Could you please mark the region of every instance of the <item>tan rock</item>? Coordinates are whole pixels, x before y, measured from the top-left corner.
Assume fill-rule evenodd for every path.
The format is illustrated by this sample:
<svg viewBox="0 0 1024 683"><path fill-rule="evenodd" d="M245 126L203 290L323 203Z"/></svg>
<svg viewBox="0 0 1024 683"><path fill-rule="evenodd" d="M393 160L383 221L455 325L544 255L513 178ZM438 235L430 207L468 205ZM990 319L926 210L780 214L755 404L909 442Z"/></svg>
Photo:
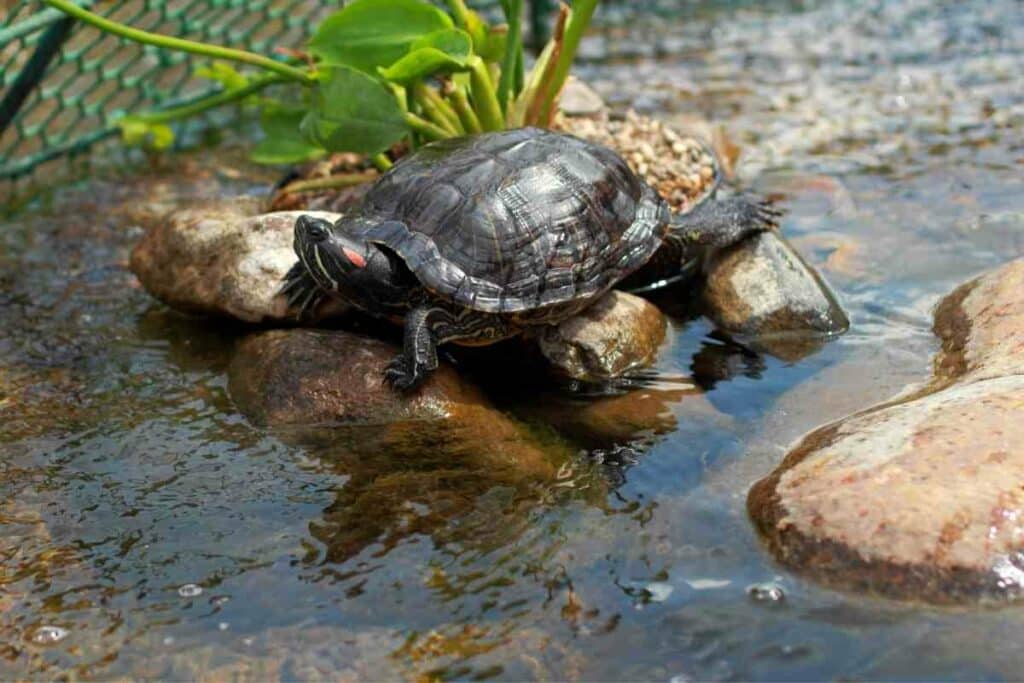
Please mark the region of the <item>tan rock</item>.
<svg viewBox="0 0 1024 683"><path fill-rule="evenodd" d="M942 301L936 310L934 330L943 341L943 352L936 360L936 371L941 376L968 374L969 381L1024 372L1024 259L1017 259L1003 267L963 285Z"/></svg>
<svg viewBox="0 0 1024 683"><path fill-rule="evenodd" d="M945 603L984 599L1010 599L1024 594L1024 381L1020 351L1024 324L1024 262L1016 261L957 289L937 307L936 330L945 343L936 363L936 381L918 391L816 430L791 451L777 470L754 486L747 501L750 514L781 562L833 584L901 598Z"/></svg>
<svg viewBox="0 0 1024 683"><path fill-rule="evenodd" d="M657 352L665 337L666 319L654 305L639 297L622 292L612 291L579 314L558 324L544 329L539 335L538 340L541 351L557 369L574 378L586 381L603 381L619 377L631 371L647 366L656 358Z"/></svg>
<svg viewBox="0 0 1024 683"><path fill-rule="evenodd" d="M242 215L233 204L219 211L211 207L173 213L152 228L132 252L131 268L149 293L182 312L228 316L250 323L271 323L294 322L297 314L288 308L284 297L278 295L283 277L296 261L292 245L294 221L301 212L282 212L252 216ZM334 299L323 303L316 313L320 318L342 313L345 307ZM312 213L336 221L338 214Z"/></svg>

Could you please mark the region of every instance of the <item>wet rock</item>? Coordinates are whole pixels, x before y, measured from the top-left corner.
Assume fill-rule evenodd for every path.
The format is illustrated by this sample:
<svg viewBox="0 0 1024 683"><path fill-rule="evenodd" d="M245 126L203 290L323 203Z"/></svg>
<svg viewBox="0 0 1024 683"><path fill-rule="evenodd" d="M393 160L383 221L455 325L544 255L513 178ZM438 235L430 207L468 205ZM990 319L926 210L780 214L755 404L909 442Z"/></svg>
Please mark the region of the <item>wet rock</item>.
<svg viewBox="0 0 1024 683"><path fill-rule="evenodd" d="M707 315L719 326L729 332L762 338L808 333L825 336L840 334L849 328L849 320L831 289L819 274L776 232L761 234L715 256L708 265L704 297Z"/></svg>
<svg viewBox="0 0 1024 683"><path fill-rule="evenodd" d="M660 311L652 304L641 298L623 292L613 291L578 315L543 330L538 337L539 347L546 358L560 371L576 379L598 382L620 377L629 372L649 365L654 359L666 333L666 320Z"/></svg>
<svg viewBox="0 0 1024 683"><path fill-rule="evenodd" d="M390 343L348 332L301 329L268 331L247 337L239 346L228 370L230 394L239 408L256 422L275 425L347 424L388 423L402 420L446 418L458 405L480 405L486 402L481 393L449 367L442 364L416 393L400 394L383 383L383 371L401 349Z"/></svg>
<svg viewBox="0 0 1024 683"><path fill-rule="evenodd" d="M964 284L943 300L936 309L934 329L943 342L943 351L936 362L936 371L940 376L953 377L964 375L970 380L997 377L1024 372L1024 276L1024 259L1018 259L997 270Z"/></svg>
<svg viewBox="0 0 1024 683"><path fill-rule="evenodd" d="M183 312L227 316L249 323L295 322L295 313L287 308L285 299L277 294L283 277L295 261L292 245L294 221L300 212L282 212L251 216L244 215L232 204L218 211L212 207L175 212L150 229L132 253L131 268L148 292L170 306ZM343 312L344 305L336 301L326 301L315 313L321 318ZM324 218L335 220L338 214L316 213Z"/></svg>
<svg viewBox="0 0 1024 683"><path fill-rule="evenodd" d="M936 361L936 380L927 387L812 432L789 454L777 471L754 485L748 500L749 512L774 553L784 563L836 585L902 598L947 603L986 599L1009 599L1024 595L1024 446L1024 363L1020 353L1024 336L1024 299L1021 295L1024 261L1017 261L957 289L936 310L936 331L943 339L943 349Z"/></svg>

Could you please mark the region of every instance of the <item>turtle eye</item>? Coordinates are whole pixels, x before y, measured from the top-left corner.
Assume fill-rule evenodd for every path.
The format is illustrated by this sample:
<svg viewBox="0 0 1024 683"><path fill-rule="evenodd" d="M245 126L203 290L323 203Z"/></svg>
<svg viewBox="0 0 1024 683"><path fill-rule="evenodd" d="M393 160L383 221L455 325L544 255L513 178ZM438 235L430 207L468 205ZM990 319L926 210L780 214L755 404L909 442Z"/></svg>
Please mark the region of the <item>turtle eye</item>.
<svg viewBox="0 0 1024 683"><path fill-rule="evenodd" d="M307 234L311 241L318 242L326 240L330 236L330 232L321 222L312 222L307 225Z"/></svg>

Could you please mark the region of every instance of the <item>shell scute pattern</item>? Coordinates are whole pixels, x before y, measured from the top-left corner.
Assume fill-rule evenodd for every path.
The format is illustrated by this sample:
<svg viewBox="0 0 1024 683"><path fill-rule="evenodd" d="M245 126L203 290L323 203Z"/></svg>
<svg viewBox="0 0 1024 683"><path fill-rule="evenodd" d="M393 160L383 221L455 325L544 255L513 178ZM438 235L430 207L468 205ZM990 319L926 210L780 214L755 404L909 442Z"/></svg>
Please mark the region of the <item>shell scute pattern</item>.
<svg viewBox="0 0 1024 683"><path fill-rule="evenodd" d="M611 151L576 138L535 129L520 129L484 137L446 140L423 147L383 177L365 199L359 224L365 237L397 252L426 289L476 311L507 313L554 305L600 294L647 261L660 245L669 224L667 205Z"/></svg>

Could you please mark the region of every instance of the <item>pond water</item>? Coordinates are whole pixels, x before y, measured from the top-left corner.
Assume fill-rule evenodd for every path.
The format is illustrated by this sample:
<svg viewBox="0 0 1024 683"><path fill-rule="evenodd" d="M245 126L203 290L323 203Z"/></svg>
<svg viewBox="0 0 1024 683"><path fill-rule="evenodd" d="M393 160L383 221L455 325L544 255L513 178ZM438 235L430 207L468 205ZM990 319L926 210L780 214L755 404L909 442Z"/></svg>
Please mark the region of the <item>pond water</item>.
<svg viewBox="0 0 1024 683"><path fill-rule="evenodd" d="M929 314L940 296L966 278L1024 253L1024 3L1017 0L791 3L685 3L672 18L623 15L619 26L587 38L580 72L617 107L631 106L680 123L697 114L722 122L743 151L737 171L743 185L778 198L788 211L783 230L836 287L853 320L851 332L799 361L743 354L717 340L706 320L676 321L648 387L623 401L503 388L503 378L484 383L503 410L527 424L547 462L497 476L487 468L488 434L455 446L437 438L382 451L373 428L287 432L252 426L231 404L223 371L244 328L175 316L143 293L126 267L127 254L148 220L172 206L265 189L273 177L234 164L231 150L169 160L140 176L78 183L5 223L0 240L0 677L381 679L406 678L627 680L885 678L1018 678L1023 664L1023 609L939 609L834 592L778 568L759 543L745 512L745 493L804 432L928 379L935 344Z"/></svg>

